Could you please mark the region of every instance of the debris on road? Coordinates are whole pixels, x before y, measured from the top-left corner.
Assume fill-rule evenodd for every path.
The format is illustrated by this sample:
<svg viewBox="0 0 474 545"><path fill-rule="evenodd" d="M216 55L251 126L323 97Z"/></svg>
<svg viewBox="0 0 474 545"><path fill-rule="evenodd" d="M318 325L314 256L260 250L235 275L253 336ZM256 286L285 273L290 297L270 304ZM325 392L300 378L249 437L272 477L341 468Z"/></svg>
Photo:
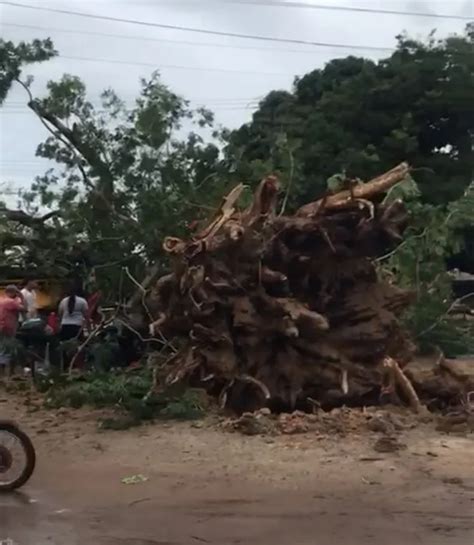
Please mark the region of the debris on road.
<svg viewBox="0 0 474 545"><path fill-rule="evenodd" d="M399 441L396 437L390 436L381 436L376 442L373 447L376 452L385 453L396 452L402 450L406 450L407 446Z"/></svg>
<svg viewBox="0 0 474 545"><path fill-rule="evenodd" d="M392 437L401 432L414 428L418 422L414 415L410 413L399 411L399 414L394 414L389 410L352 409L344 407L327 411L320 411L315 414L311 414L299 411L277 415L272 414L266 409L258 410L252 413L246 412L239 417L226 419L221 426L227 431L236 431L246 435L276 435L313 434L319 434L332 437L337 436L344 437L351 433L376 433Z"/></svg>
<svg viewBox="0 0 474 545"><path fill-rule="evenodd" d="M138 474L127 477L125 477L120 481L124 484L130 485L131 484L136 484L144 482L148 480L148 477L145 476L141 474Z"/></svg>

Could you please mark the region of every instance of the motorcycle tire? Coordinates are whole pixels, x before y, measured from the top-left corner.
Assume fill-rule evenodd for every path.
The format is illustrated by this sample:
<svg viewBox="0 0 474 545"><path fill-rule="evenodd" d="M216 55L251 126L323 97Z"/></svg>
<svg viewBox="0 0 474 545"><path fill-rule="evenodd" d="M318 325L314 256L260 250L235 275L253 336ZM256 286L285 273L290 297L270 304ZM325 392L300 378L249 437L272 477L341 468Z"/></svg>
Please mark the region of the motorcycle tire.
<svg viewBox="0 0 474 545"><path fill-rule="evenodd" d="M23 469L17 478L10 482L4 483L0 482L0 493L5 492L10 492L23 486L30 478L35 468L36 462L36 453L33 445L28 435L19 428L15 423L11 422L0 421L0 432L5 431L11 435L15 436L19 441L25 454L26 461Z"/></svg>

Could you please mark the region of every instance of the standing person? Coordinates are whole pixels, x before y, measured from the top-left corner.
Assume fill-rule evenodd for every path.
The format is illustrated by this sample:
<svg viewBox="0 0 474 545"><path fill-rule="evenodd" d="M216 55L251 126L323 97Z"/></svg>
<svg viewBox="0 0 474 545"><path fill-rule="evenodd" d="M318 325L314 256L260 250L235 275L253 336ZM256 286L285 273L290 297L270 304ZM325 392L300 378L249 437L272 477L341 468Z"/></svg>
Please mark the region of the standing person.
<svg viewBox="0 0 474 545"><path fill-rule="evenodd" d="M25 311L25 306L23 296L16 286L12 285L7 285L4 296L0 298L0 368L6 368L11 362L14 341L18 326L20 312L21 313Z"/></svg>
<svg viewBox="0 0 474 545"><path fill-rule="evenodd" d="M100 308L100 304L102 297L102 292L99 290L94 291L87 299L89 310L89 321L92 328L98 325L102 319L102 314Z"/></svg>
<svg viewBox="0 0 474 545"><path fill-rule="evenodd" d="M83 298L78 296L74 288L67 297L63 298L59 305L58 314L60 325L60 337L62 341L64 341L79 337L84 326L88 324L88 315L89 311L87 301Z"/></svg>
<svg viewBox="0 0 474 545"><path fill-rule="evenodd" d="M38 313L37 300L37 295L38 283L34 280L29 280L21 291L24 300L25 306L25 320L36 318Z"/></svg>

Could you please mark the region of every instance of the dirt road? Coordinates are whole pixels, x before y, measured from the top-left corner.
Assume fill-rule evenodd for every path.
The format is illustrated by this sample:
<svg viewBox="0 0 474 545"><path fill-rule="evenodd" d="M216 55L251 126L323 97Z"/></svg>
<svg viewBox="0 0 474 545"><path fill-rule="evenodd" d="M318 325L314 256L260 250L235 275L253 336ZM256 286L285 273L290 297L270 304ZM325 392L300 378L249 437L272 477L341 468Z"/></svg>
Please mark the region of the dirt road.
<svg viewBox="0 0 474 545"><path fill-rule="evenodd" d="M36 474L21 493L0 497L0 541L9 539L16 545L171 545L230 544L267 545L469 545L474 543L474 478L472 464L474 445L472 438L441 435L429 428L406 431L399 437L408 448L397 453L381 454L373 451L376 433L352 434L345 437L313 434L274 437L247 437L206 427L196 428L189 424L157 424L120 432L98 431L94 414L85 412L30 412L1 393L0 415L17 418L31 435L37 447L39 460ZM122 478L141 473L149 480L137 484L123 485Z"/></svg>

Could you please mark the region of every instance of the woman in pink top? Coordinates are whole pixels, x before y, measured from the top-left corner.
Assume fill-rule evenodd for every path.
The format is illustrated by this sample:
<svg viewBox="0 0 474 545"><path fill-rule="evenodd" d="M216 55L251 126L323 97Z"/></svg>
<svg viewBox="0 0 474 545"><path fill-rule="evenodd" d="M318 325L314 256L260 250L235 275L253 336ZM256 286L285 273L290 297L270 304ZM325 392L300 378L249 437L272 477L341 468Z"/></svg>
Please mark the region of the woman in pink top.
<svg viewBox="0 0 474 545"><path fill-rule="evenodd" d="M24 299L20 291L13 285L6 286L4 297L0 299L0 335L11 337L15 336L18 325L19 314L25 311Z"/></svg>
<svg viewBox="0 0 474 545"><path fill-rule="evenodd" d="M18 323L20 313L25 311L24 299L20 291L14 285L9 285L5 290L5 295L0 300L0 366L9 364L11 359L11 355L9 339L13 339L16 334Z"/></svg>

